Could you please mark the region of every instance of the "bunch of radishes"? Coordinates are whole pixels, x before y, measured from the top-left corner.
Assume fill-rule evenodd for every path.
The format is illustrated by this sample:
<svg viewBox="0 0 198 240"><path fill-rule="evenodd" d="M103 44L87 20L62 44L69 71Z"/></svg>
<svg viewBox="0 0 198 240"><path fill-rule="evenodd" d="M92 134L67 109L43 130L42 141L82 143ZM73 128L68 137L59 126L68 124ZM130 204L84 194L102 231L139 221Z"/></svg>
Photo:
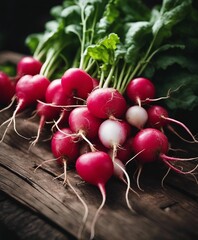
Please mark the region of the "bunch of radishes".
<svg viewBox="0 0 198 240"><path fill-rule="evenodd" d="M130 188L130 178L127 173L125 165L133 159L136 161L140 172L143 164L160 160L164 162L170 169L182 174L193 174L197 166L191 170L185 171L179 167L174 166L176 161L186 161L198 159L194 158L182 159L167 155L169 148L169 142L164 132L164 128L169 126L171 122L179 124L187 131L193 142L198 142L187 127L180 122L172 119L168 117L168 112L162 106L153 104L159 99L155 99L155 88L152 82L148 79L140 77L131 80L126 87L126 91L122 94L116 89L112 87L100 87L98 81L82 69L78 68L71 68L66 71L61 78L49 81L46 77L39 73L43 64L32 57L23 57L17 65L17 75L14 82L3 72L0 73L0 90L1 88L0 100L2 105L7 105L1 111L6 110L12 104L17 103L13 116L1 125L8 124L1 140L5 137L6 132L13 121L15 131L22 136L17 130L15 119L18 113L31 106L35 108L40 119L37 136L31 144L34 145L39 141L39 136L43 127L46 122L51 122L52 126L51 151L56 158L58 163L64 166L64 183L70 184L67 175L67 166L75 166L77 172L84 181L97 186L100 190L103 198L101 205L98 210L93 221L91 229L91 238L94 238L94 227L98 214L105 202L106 197L105 190L105 185L110 178L114 175L127 184L126 199L128 207L132 210L128 197L128 192ZM137 183L140 190L139 181L137 178Z"/></svg>

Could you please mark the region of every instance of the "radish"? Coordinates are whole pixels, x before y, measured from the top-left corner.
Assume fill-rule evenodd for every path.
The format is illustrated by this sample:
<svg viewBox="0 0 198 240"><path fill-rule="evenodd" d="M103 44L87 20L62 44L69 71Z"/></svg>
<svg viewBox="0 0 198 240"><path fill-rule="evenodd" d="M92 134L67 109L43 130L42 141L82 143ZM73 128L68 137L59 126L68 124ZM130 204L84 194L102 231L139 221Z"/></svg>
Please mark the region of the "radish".
<svg viewBox="0 0 198 240"><path fill-rule="evenodd" d="M45 92L50 82L47 78L39 74L34 76L29 75L25 75L19 79L19 80L16 85L15 92L15 97L18 103L16 108L14 112L13 113L12 117L2 124L1 126L8 122L8 124L1 140L2 141L8 129L12 122L13 122L14 126L14 130L21 136L17 131L16 129L16 125L15 118L17 113L23 110L27 107L33 104L38 100L43 100L45 96Z"/></svg>
<svg viewBox="0 0 198 240"><path fill-rule="evenodd" d="M141 77L137 77L139 78L132 79L128 84L126 90L126 94L129 99L134 103L139 105L140 106L142 102L147 103L149 103L151 98L152 99L153 99L155 95L156 89L155 91L155 87L153 84L149 79Z"/></svg>
<svg viewBox="0 0 198 240"><path fill-rule="evenodd" d="M82 226L81 227L78 234L80 239L81 234L83 230L88 214L88 209L86 204L84 201L72 185L69 179L67 172L67 167L71 167L75 166L76 159L78 158L79 154L79 143L76 138L72 136L72 132L71 129L67 128L62 128L54 133L52 137L51 144L51 148L52 152L55 157L55 159L53 159L47 160L40 164L35 170L42 166L44 163L56 160L58 164L64 167L64 173L56 177L55 178L55 179L60 177L64 174L64 179L63 184L67 184L73 191L76 195L83 205L85 210L83 218Z"/></svg>
<svg viewBox="0 0 198 240"><path fill-rule="evenodd" d="M161 129L164 127L168 127L168 128L182 139L187 142L192 142L192 141L189 141L183 138L174 130L172 126L170 126L170 123L174 123L180 126L184 129L185 129L188 134L190 135L194 142L198 142L193 135L189 129L183 123L179 121L169 117L168 111L163 107L158 105L153 105L155 106L151 106L147 111L148 115L148 124L149 126L154 128Z"/></svg>
<svg viewBox="0 0 198 240"><path fill-rule="evenodd" d="M160 160L161 160L171 169L178 173L185 174L191 174L198 166L198 165L194 168L193 169L188 171L184 171L175 166L174 166L173 162L190 161L198 159L198 157L192 158L179 158L167 155L169 149L169 145L168 138L160 130L152 128L146 128L141 130L140 130L133 139L132 144L132 148L134 153L137 154L136 157L137 162L140 164L140 170L138 175L139 177L140 173L143 164L148 163L154 162Z"/></svg>
<svg viewBox="0 0 198 240"><path fill-rule="evenodd" d="M133 140L133 137L128 137L124 143L120 148L118 148L117 153L117 157L123 164L127 164L125 163L131 158L133 153L131 145Z"/></svg>
<svg viewBox="0 0 198 240"><path fill-rule="evenodd" d="M51 142L51 149L54 156L56 157L57 161L60 165L64 165L64 173L65 177L64 179L64 183L67 183L67 173L66 175L67 170L67 166L70 166L75 165L75 162L77 158L79 155L79 143L78 143L76 138L72 135L72 133L71 129L67 128L63 128L63 129L58 130L53 134Z"/></svg>
<svg viewBox="0 0 198 240"><path fill-rule="evenodd" d="M113 153L112 154L112 159L114 160L117 154L117 149L122 146L122 145L125 141L127 137L127 129L124 121L112 120L113 119L108 119L103 121L99 128L98 135L100 140L104 146L110 149L112 149Z"/></svg>
<svg viewBox="0 0 198 240"><path fill-rule="evenodd" d="M32 141L31 146L35 145L38 141L42 130L44 126L47 121L51 121L50 122L56 119L60 114L61 109L57 107L57 108L47 105L46 104L42 102L38 102L36 109L36 112L37 114L40 118L39 124L36 137L34 141Z"/></svg>
<svg viewBox="0 0 198 240"><path fill-rule="evenodd" d="M61 81L63 89L67 95L72 96L78 97L79 98L86 99L88 95L93 89L93 80L91 76L83 70L78 68L71 68L67 70L66 70L61 79Z"/></svg>
<svg viewBox="0 0 198 240"><path fill-rule="evenodd" d="M15 86L11 81L11 80L7 74L1 71L0 72L0 104L5 105L9 104L11 101L15 93Z"/></svg>
<svg viewBox="0 0 198 240"><path fill-rule="evenodd" d="M61 105L66 107L72 105L76 103L76 101L73 97L66 94L62 87L61 79L56 79L51 82L46 90L45 96L46 102L47 103L52 103L52 105L54 104L56 106Z"/></svg>
<svg viewBox="0 0 198 240"><path fill-rule="evenodd" d="M39 74L42 66L42 63L38 60L31 56L24 56L17 64L17 75L18 77L22 77L24 75L31 75L33 76Z"/></svg>
<svg viewBox="0 0 198 240"><path fill-rule="evenodd" d="M89 143L91 149L94 150L93 145L94 144L90 143L89 139L93 139L97 137L98 135L98 130L100 125L102 121L101 119L97 118L93 115L90 112L86 106L82 106L84 107L78 107L72 110L69 116L68 123L69 121L69 126L74 133L76 133L76 136L78 136L85 140L85 141Z"/></svg>
<svg viewBox="0 0 198 240"><path fill-rule="evenodd" d="M136 105L134 106L132 106L128 108L126 112L125 117L128 123L129 123L133 126L134 126L139 129L142 129L146 123L148 118L148 116L147 112L143 107Z"/></svg>
<svg viewBox="0 0 198 240"><path fill-rule="evenodd" d="M105 203L106 199L106 193L105 186L108 180L112 177L114 169L112 160L110 156L106 153L101 151L98 151L94 152L89 152L79 156L76 162L76 168L77 172L82 179L88 183L95 185L99 188L100 191L102 196L102 200L101 204L96 212L96 213L92 222L91 229L91 235L90 239L93 239L95 234L95 225L98 218L99 214Z"/></svg>
<svg viewBox="0 0 198 240"><path fill-rule="evenodd" d="M122 94L119 93L119 91L113 88L98 88L100 89L96 89L90 93L87 99L87 106L90 112L95 116L99 118L105 119L110 118L121 118L125 113L127 106L126 101Z"/></svg>
<svg viewBox="0 0 198 240"><path fill-rule="evenodd" d="M39 136L44 125L46 121L53 121L57 119L56 125L63 121L68 119L69 113L69 111L65 110L63 110L63 106L72 105L76 102L75 101L74 99L66 95L62 88L61 81L61 79L55 79L49 84L45 92L45 97L46 103L44 102L39 102L37 105L37 115L39 115L40 119L39 125L36 138L35 139L31 144L34 145L36 144L39 138ZM58 118L59 115L59 120Z"/></svg>

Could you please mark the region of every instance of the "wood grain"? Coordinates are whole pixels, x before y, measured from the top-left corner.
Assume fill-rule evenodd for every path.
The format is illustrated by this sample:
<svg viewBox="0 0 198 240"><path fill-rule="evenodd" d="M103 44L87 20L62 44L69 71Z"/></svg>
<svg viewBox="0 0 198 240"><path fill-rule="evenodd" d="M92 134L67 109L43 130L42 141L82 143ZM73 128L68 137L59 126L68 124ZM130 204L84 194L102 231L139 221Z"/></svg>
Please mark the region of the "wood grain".
<svg viewBox="0 0 198 240"><path fill-rule="evenodd" d="M96 226L96 239L119 239L123 238L127 240L133 238L134 240L157 239L196 239L198 236L198 231L197 227L198 223L197 185L193 177L182 176L172 173L168 176L165 182L165 190L161 187L160 182L164 172L163 166L159 165L151 169L148 168L142 173L141 182L144 192L139 191L140 198L130 192L130 201L136 212L135 214L128 210L125 200L125 194L126 186L114 178L107 185L107 201L102 211ZM38 144L34 147L30 147L29 140L24 139L16 134L11 126L7 133L5 138L0 145L0 190L8 195L22 205L55 227L56 231L51 227L52 236L57 234L57 231L66 236L71 236L75 239L77 238L78 230L81 226L84 209L82 204L71 189L63 186L62 179L52 179L62 173L63 169L53 162L45 164L35 172L35 166L45 161L53 158L50 148L50 141L44 142L43 140L48 137L48 132L46 128ZM89 207L89 216L85 232L83 233L84 239L88 239L90 230L90 224L94 214L101 201L101 197L99 191L94 187L87 184L83 183L75 171L71 169L68 173L69 178L79 195L85 200ZM38 119L28 119L30 113L24 113L17 117L17 130L22 134L28 137L35 135L38 123ZM26 211L21 212L19 218L16 213L18 212L4 204L4 210L9 209L7 219L12 218L13 225L17 223L21 226L28 227L28 220L27 225L19 219L25 219ZM24 239L31 239L30 235L38 232L37 239L42 238L39 234L40 219L32 222L32 227L27 232L23 231ZM12 110L2 112L0 118L2 123L11 115ZM0 127L1 135L5 127ZM6 211L2 211L1 216L5 214ZM135 186L135 182L131 183Z"/></svg>

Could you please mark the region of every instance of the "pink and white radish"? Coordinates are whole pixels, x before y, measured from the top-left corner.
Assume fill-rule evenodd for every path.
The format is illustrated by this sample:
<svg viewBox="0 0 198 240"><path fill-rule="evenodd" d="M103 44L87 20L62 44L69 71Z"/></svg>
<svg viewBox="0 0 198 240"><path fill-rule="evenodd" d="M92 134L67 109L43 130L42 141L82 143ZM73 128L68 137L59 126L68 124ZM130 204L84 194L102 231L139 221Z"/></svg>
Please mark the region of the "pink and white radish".
<svg viewBox="0 0 198 240"><path fill-rule="evenodd" d="M148 118L148 116L147 112L143 107L138 105L134 105L134 106L129 107L126 112L125 117L128 123L129 123L133 126L134 126L139 129L142 129L146 123Z"/></svg>
<svg viewBox="0 0 198 240"><path fill-rule="evenodd" d="M98 218L99 214L105 203L106 199L106 193L105 186L109 179L112 177L114 169L112 160L110 156L106 153L101 151L97 151L95 152L89 152L79 156L76 162L76 170L80 177L85 181L98 187L100 191L102 196L102 200L101 204L97 210L92 222L91 229L91 234L90 239L93 239L95 234L95 225Z"/></svg>
<svg viewBox="0 0 198 240"><path fill-rule="evenodd" d="M98 132L98 136L103 145L107 148L112 149L112 158L114 162L114 160L117 154L117 149L122 146L125 141L127 137L127 131L128 129L126 127L125 121L114 120L112 119L106 119L108 120L104 120L100 126Z"/></svg>

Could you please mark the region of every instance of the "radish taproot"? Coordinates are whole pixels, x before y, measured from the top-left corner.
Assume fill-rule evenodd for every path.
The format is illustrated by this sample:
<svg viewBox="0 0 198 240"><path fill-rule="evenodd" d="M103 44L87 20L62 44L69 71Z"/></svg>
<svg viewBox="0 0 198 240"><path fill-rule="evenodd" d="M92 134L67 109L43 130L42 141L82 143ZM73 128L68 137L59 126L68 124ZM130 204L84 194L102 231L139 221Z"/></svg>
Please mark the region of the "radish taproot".
<svg viewBox="0 0 198 240"><path fill-rule="evenodd" d="M76 162L76 170L79 175L85 182L89 183L98 187L101 193L102 197L102 201L99 207L96 212L91 225L91 234L90 239L93 239L95 234L95 225L98 218L100 212L104 205L106 201L106 193L105 186L108 181L113 175L113 173L114 169L112 160L110 156L106 153L102 151L97 151L95 152L90 152L83 154L79 156Z"/></svg>

